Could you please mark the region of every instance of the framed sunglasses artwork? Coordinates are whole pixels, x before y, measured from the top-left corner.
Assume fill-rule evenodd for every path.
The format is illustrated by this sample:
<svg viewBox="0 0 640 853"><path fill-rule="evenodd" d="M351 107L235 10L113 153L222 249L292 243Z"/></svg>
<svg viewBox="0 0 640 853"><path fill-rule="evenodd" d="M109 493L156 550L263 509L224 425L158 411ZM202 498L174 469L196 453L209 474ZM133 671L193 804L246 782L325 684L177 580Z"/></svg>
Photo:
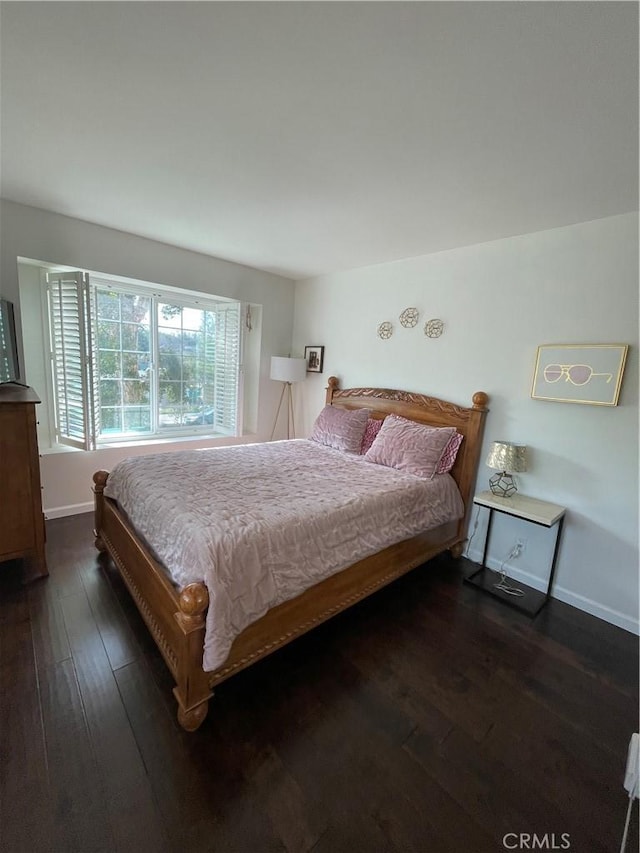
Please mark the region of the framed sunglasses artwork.
<svg viewBox="0 0 640 853"><path fill-rule="evenodd" d="M539 345L537 352L531 395L535 399L596 405L617 406L628 349L626 344L595 344L591 345L573 344Z"/></svg>

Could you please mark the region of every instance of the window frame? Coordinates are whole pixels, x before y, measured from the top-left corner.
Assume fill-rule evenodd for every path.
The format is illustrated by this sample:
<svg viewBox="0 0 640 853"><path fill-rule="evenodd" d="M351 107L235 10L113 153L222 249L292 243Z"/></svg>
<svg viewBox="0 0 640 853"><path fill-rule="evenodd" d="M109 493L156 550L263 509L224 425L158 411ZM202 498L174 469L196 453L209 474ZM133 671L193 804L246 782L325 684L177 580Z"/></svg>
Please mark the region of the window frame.
<svg viewBox="0 0 640 853"><path fill-rule="evenodd" d="M170 443L203 438L237 438L243 435L244 389L244 326L242 320L246 310L246 304L236 299L127 279L102 273L93 273L75 269L74 271L88 276L88 286L93 304L97 305L97 292L106 290L121 294L145 296L151 300L149 332L151 344L150 357L150 408L153 430L144 433L122 432L104 435L95 430L89 449ZM238 327L236 377L235 385L236 393L234 420L234 428L225 429L214 424L188 425L177 427L161 427L159 423L159 374L158 303L162 301L185 308L216 312L227 310L237 310ZM50 368L48 372L50 411L52 430L52 446L81 449L78 444L61 437L58 425L58 409L55 372L56 368L53 347L53 329L47 287L43 301L45 309L42 315L48 331ZM90 360L98 384L100 379L95 359L98 349L96 340ZM71 273L71 268L47 270L47 274ZM98 319L96 307L95 326L96 332ZM95 406L100 407L97 400Z"/></svg>

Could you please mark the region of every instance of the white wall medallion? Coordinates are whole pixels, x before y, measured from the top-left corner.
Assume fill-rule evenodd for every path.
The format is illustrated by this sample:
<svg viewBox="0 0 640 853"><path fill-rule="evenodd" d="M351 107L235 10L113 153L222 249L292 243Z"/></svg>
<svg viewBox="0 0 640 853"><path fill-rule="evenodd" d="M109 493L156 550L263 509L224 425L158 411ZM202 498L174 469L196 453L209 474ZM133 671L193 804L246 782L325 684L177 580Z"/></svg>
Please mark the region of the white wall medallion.
<svg viewBox="0 0 640 853"><path fill-rule="evenodd" d="M424 334L431 338L437 338L441 336L444 328L444 324L442 320L435 318L426 322L424 328Z"/></svg>
<svg viewBox="0 0 640 853"><path fill-rule="evenodd" d="M377 329L377 333L380 338L384 340L388 339L392 336L393 332L393 327L391 322L385 321L380 324Z"/></svg>
<svg viewBox="0 0 640 853"><path fill-rule="evenodd" d="M406 328L412 328L417 325L419 317L419 312L417 308L411 307L406 309L400 314L399 318L401 325Z"/></svg>

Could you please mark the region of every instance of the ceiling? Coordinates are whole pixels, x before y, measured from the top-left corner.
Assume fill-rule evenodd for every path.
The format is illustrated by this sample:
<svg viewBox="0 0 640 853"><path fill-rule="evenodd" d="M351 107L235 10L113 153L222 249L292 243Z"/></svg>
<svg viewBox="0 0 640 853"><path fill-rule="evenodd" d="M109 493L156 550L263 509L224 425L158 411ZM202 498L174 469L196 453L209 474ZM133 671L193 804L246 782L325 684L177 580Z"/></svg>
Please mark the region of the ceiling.
<svg viewBox="0 0 640 853"><path fill-rule="evenodd" d="M298 279L418 255L636 210L638 205L638 3L331 2L122 2L5 2L1 4L2 197Z"/></svg>

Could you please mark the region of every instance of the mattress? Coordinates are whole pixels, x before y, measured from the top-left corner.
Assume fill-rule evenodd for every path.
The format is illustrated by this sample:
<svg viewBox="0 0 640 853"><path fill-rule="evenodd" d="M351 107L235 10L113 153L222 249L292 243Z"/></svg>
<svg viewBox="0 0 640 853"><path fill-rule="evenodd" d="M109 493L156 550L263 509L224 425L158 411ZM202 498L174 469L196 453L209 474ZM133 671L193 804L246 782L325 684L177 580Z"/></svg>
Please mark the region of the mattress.
<svg viewBox="0 0 640 853"><path fill-rule="evenodd" d="M465 508L454 480L448 473L428 480L366 461L362 456L344 453L308 440L295 440L149 455L122 460L110 473L104 494L116 501L179 588L193 582L204 582L209 592L203 667L211 672L225 661L235 637L274 606L292 598L331 575L391 545L462 516Z"/></svg>

